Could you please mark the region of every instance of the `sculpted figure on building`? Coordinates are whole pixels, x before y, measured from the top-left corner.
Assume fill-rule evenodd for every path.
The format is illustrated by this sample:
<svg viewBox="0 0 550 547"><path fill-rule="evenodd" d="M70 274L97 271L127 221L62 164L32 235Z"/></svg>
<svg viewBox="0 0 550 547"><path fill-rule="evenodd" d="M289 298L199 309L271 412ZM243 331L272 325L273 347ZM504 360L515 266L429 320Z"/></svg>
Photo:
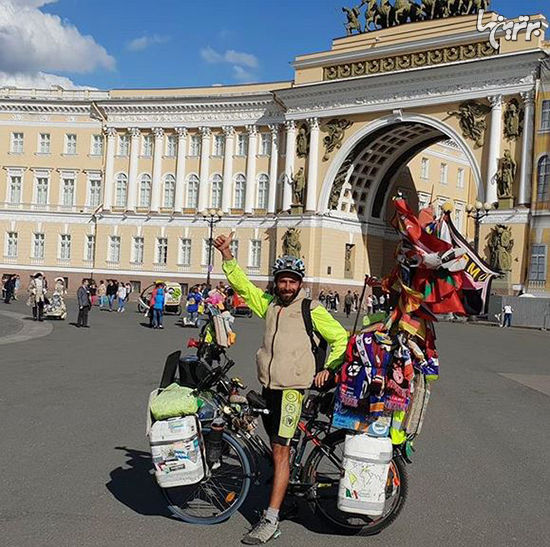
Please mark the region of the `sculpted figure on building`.
<svg viewBox="0 0 550 547"><path fill-rule="evenodd" d="M296 139L296 152L298 157L307 157L309 150L309 129L307 124L305 123L300 125Z"/></svg>
<svg viewBox="0 0 550 547"><path fill-rule="evenodd" d="M490 255L490 263L491 267L502 272L506 272L511 270L512 262L511 252L515 241L512 239L511 228L507 225L497 224L491 231L488 244Z"/></svg>
<svg viewBox="0 0 550 547"><path fill-rule="evenodd" d="M305 188L306 181L305 177L304 168L300 167L297 173L294 174L291 180L293 195L293 205L303 205L304 192Z"/></svg>
<svg viewBox="0 0 550 547"><path fill-rule="evenodd" d="M301 249L300 234L300 230L292 227L287 230L283 236L282 241L283 241L282 246L283 254L297 257L301 257Z"/></svg>
<svg viewBox="0 0 550 547"><path fill-rule="evenodd" d="M520 106L516 98L509 100L504 116L504 134L507 140L517 140L521 135L523 128L523 120L524 114L523 110Z"/></svg>
<svg viewBox="0 0 550 547"><path fill-rule="evenodd" d="M505 199L513 197L512 193L513 185L517 171L517 165L511 156L510 150L508 149L504 151L504 155L499 162L499 168L497 176L497 183L498 197Z"/></svg>
<svg viewBox="0 0 550 547"><path fill-rule="evenodd" d="M459 119L459 123L463 136L474 141L477 148L482 147L484 143L484 138L486 127L486 122L485 117L491 110L490 106L474 101L467 101L460 104L458 111L454 111L448 112L449 116L455 116Z"/></svg>
<svg viewBox="0 0 550 547"><path fill-rule="evenodd" d="M327 161L330 155L335 149L339 149L342 144L346 129L352 125L351 121L344 119L335 118L328 121L323 127L323 131L329 133L324 137L323 142L325 149L325 153L323 157L323 161Z"/></svg>

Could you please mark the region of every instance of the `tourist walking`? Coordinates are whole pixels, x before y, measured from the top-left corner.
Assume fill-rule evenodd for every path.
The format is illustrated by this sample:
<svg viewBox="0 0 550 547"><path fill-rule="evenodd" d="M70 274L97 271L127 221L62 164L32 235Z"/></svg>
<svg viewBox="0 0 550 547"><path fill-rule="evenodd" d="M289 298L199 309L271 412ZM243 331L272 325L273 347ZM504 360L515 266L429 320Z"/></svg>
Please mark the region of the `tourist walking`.
<svg viewBox="0 0 550 547"><path fill-rule="evenodd" d="M366 301L367 309L367 314L373 314L374 310L373 305L373 296L371 295L367 295Z"/></svg>
<svg viewBox="0 0 550 547"><path fill-rule="evenodd" d="M43 276L41 272L37 272L32 277L28 289L29 298L26 304L32 307L33 319L36 321L43 321L43 314L46 288L44 284Z"/></svg>
<svg viewBox="0 0 550 547"><path fill-rule="evenodd" d="M164 284L161 282L156 282L153 292L151 297L150 306L152 310L152 328L163 329L163 314L165 299L165 295Z"/></svg>
<svg viewBox="0 0 550 547"><path fill-rule="evenodd" d="M344 298L344 311L347 318L350 315L353 303L353 296L350 289L348 291Z"/></svg>
<svg viewBox="0 0 550 547"><path fill-rule="evenodd" d="M81 327L88 328L88 316L91 306L91 300L89 288L89 280L85 278L82 281L81 285L77 291L77 301L79 309L76 327Z"/></svg>
<svg viewBox="0 0 550 547"><path fill-rule="evenodd" d="M12 298L13 299L14 298L15 288L15 275L10 275L7 280L6 279L4 286L5 292L5 296L4 303L9 304Z"/></svg>
<svg viewBox="0 0 550 547"><path fill-rule="evenodd" d="M127 295L127 290L125 284L121 282L119 285L117 290L118 306L117 312L121 313L125 311L125 306Z"/></svg>
<svg viewBox="0 0 550 547"><path fill-rule="evenodd" d="M511 305L507 304L502 307L503 318L502 322L501 327L507 327L507 328L511 327L512 315L514 311L514 310Z"/></svg>
<svg viewBox="0 0 550 547"><path fill-rule="evenodd" d="M187 300L187 307L186 305L187 317L183 324L188 324L197 325L198 317L198 310L202 297L196 286L191 289L188 295Z"/></svg>
<svg viewBox="0 0 550 547"><path fill-rule="evenodd" d="M106 308L108 300L107 301L106 290L106 286L103 280L100 280L100 283L97 289L97 294L99 301L99 309L102 310Z"/></svg>
<svg viewBox="0 0 550 547"><path fill-rule="evenodd" d="M108 284L106 289L106 293L108 301L109 307L109 311L112 312L113 310L113 304L116 297L118 287L114 280L108 280Z"/></svg>

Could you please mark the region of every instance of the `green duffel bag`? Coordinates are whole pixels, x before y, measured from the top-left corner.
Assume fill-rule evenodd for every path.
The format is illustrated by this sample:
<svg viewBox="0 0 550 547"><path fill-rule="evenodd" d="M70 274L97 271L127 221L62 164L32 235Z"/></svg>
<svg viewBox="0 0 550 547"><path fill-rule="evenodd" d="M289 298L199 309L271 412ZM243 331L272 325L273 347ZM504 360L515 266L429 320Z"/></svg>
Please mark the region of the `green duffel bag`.
<svg viewBox="0 0 550 547"><path fill-rule="evenodd" d="M176 383L172 383L162 390L159 393L152 401L150 407L151 413L156 420L163 420L179 416L195 414L198 409L198 402L196 397L192 394L193 390L191 388L180 386Z"/></svg>

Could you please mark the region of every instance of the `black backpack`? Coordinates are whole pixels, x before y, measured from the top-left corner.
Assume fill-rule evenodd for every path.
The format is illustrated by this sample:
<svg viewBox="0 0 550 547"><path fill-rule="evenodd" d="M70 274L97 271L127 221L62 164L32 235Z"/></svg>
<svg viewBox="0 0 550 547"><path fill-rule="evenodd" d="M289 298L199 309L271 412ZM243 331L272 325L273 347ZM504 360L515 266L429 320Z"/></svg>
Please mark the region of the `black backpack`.
<svg viewBox="0 0 550 547"><path fill-rule="evenodd" d="M326 361L327 353L327 342L319 333L314 330L311 314L311 299L304 298L302 301L302 307L301 307L304 324L311 343L311 349L315 359L316 371L319 372L323 370ZM318 335L320 339L319 343L316 342L314 332Z"/></svg>

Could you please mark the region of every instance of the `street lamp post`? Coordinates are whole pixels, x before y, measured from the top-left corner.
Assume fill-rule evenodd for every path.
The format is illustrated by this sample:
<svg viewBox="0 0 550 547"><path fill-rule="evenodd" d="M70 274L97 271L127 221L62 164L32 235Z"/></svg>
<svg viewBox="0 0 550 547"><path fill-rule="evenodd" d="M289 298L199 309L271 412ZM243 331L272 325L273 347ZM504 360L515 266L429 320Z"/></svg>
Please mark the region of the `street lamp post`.
<svg viewBox="0 0 550 547"><path fill-rule="evenodd" d="M212 266L213 240L213 231L214 227L217 223L221 221L222 217L222 211L218 209L210 209L202 212L203 219L208 223L209 228L208 251L208 261L207 278L206 283L209 288L210 285L210 281Z"/></svg>
<svg viewBox="0 0 550 547"><path fill-rule="evenodd" d="M493 205L487 202L483 203L477 200L474 205L470 204L466 205L466 210L468 217L474 219L474 225L475 229L474 234L474 248L477 254L479 251L479 243L480 225L482 219L489 215L489 212L493 209Z"/></svg>

